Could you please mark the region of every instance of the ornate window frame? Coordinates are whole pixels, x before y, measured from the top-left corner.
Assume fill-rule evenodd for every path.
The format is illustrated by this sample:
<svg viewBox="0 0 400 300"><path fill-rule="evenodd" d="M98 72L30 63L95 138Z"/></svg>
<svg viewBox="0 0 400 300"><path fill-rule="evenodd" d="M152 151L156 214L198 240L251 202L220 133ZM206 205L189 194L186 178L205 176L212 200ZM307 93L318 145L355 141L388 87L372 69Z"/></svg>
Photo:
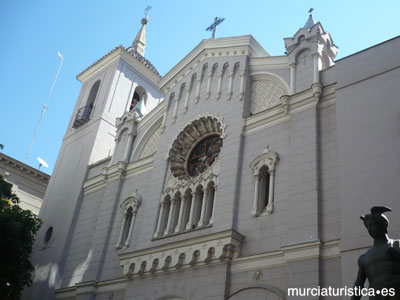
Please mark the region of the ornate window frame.
<svg viewBox="0 0 400 300"><path fill-rule="evenodd" d="M275 172L277 164L279 161L279 156L276 152L270 151L268 145L260 156L256 157L250 164L250 168L253 170L253 174L255 178L254 192L253 201L253 206L251 212L251 216L255 217L265 213L270 215L273 211L274 207L274 192ZM269 176L268 189L268 199L266 207L264 204L263 193L263 189L267 188L261 184L264 175L262 172L266 166L268 174L267 179Z"/></svg>
<svg viewBox="0 0 400 300"><path fill-rule="evenodd" d="M225 130L226 126L221 118L216 115L206 114L197 118L189 123L178 133L169 149L168 154L166 158L169 162L169 172L163 193L160 200L160 209L154 235L154 239L212 226L213 222L214 211L220 162L220 155L216 157L215 161L203 172L195 176L190 176L187 167L188 160L193 150L201 141L210 136L217 135L222 139L226 137Z"/></svg>
<svg viewBox="0 0 400 300"><path fill-rule="evenodd" d="M140 194L139 195L136 190L133 195L125 199L120 206L122 210L123 216L122 224L118 241L116 247L118 249L125 247L129 247L132 235L133 230L138 209L142 202L142 198Z"/></svg>

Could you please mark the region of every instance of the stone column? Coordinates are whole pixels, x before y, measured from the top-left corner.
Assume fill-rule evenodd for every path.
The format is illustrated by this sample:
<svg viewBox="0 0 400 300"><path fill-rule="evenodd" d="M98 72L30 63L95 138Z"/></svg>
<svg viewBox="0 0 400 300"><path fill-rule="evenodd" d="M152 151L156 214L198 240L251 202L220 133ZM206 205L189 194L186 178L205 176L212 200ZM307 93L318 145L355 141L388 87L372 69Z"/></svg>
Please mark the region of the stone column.
<svg viewBox="0 0 400 300"><path fill-rule="evenodd" d="M126 222L126 214L127 214L124 210L122 225L120 232L120 233L116 247L118 249L122 248L121 247L123 235Z"/></svg>
<svg viewBox="0 0 400 300"><path fill-rule="evenodd" d="M258 212L259 202L259 189L261 177L259 174L256 174L255 177L255 186L253 202L253 207L251 213L251 214L253 217L257 216Z"/></svg>
<svg viewBox="0 0 400 300"><path fill-rule="evenodd" d="M186 227L186 230L191 230L193 225L194 221L195 210L197 202L197 196L195 192L193 193L192 191L192 201L190 211L189 219L188 223Z"/></svg>
<svg viewBox="0 0 400 300"><path fill-rule="evenodd" d="M198 201L202 201L201 213L200 218L198 223L198 227L201 227L207 224L205 224L206 209L208 204L208 200L209 190L207 187L205 190L205 192L203 188L203 199L202 199ZM198 195L199 199L200 197L200 192Z"/></svg>
<svg viewBox="0 0 400 300"><path fill-rule="evenodd" d="M296 94L295 93L295 83L296 79L295 72L296 68L295 70L295 64L293 63L294 64L290 64L290 95Z"/></svg>
<svg viewBox="0 0 400 300"><path fill-rule="evenodd" d="M269 188L268 203L266 209L267 213L272 213L274 208L274 188L275 174L275 170L270 170L272 171L268 171L269 175Z"/></svg>
<svg viewBox="0 0 400 300"><path fill-rule="evenodd" d="M129 132L131 133L128 133L128 137L127 142L124 153L123 160L124 162L128 162L130 150L133 143L133 139L135 135L133 132Z"/></svg>
<svg viewBox="0 0 400 300"><path fill-rule="evenodd" d="M158 218L157 226L156 228L156 232L154 234L154 238L157 238L159 236L163 219L164 219L163 215L164 215L165 202L163 198L160 203L160 212Z"/></svg>
<svg viewBox="0 0 400 300"><path fill-rule="evenodd" d="M313 54L313 83L318 83L320 82L319 77L319 55L320 54L317 53Z"/></svg>
<svg viewBox="0 0 400 300"><path fill-rule="evenodd" d="M167 225L165 231L164 230L164 235L167 235L171 233L171 232L175 209L176 200L175 198L171 198L170 201L170 207L167 221Z"/></svg>
<svg viewBox="0 0 400 300"><path fill-rule="evenodd" d="M213 186L214 190L214 194L212 199L208 200L213 202L213 207L211 213L210 219L208 224L211 225L213 224L213 218L215 210L215 202L217 189L217 185L215 183Z"/></svg>
<svg viewBox="0 0 400 300"><path fill-rule="evenodd" d="M186 198L185 196L181 196L180 208L179 212L178 223L176 227L174 232L177 233L182 231L182 224L185 212L184 211L186 207L185 206Z"/></svg>

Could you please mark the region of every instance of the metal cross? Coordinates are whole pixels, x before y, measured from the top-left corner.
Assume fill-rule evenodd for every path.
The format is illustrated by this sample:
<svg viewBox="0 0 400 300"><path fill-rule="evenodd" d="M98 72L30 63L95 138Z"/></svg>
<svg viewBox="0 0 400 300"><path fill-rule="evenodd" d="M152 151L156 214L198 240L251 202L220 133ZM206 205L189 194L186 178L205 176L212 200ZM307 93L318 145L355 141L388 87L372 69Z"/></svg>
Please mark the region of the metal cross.
<svg viewBox="0 0 400 300"><path fill-rule="evenodd" d="M315 9L311 8L310 8L308 12L311 16L313 10Z"/></svg>
<svg viewBox="0 0 400 300"><path fill-rule="evenodd" d="M147 6L144 11L146 19L148 19L148 12L152 7L151 6Z"/></svg>
<svg viewBox="0 0 400 300"><path fill-rule="evenodd" d="M206 28L206 31L212 31L212 39L216 38L215 37L216 29L217 26L225 20L225 18L223 18L215 17L213 24Z"/></svg>

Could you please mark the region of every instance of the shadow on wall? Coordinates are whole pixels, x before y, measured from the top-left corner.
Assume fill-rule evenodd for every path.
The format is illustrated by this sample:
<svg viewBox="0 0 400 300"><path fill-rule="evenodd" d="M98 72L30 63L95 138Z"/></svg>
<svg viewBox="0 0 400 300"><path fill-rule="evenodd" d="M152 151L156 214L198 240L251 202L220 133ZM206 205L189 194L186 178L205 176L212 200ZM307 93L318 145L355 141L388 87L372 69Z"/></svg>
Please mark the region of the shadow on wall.
<svg viewBox="0 0 400 300"><path fill-rule="evenodd" d="M71 279L68 285L69 286L73 286L77 283L79 283L81 282L84 275L88 268L92 258L93 254L93 250L91 249L90 249L87 257L82 263L78 265L74 271Z"/></svg>

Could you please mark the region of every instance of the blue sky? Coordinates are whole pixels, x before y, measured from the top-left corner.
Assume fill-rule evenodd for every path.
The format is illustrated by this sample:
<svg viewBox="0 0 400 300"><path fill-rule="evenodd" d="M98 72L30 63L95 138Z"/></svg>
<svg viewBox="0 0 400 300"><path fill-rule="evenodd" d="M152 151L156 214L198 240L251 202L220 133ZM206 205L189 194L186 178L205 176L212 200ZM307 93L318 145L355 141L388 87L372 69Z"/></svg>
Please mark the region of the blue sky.
<svg viewBox="0 0 400 300"><path fill-rule="evenodd" d="M50 167L41 169L50 175L55 164L65 131L81 86L74 76L118 45L129 46L139 30L144 8L148 5L152 6L146 34L146 56L156 67L163 76L203 39L210 38L210 33L205 31L216 16L227 18L217 29L217 37L225 37L252 34L271 55L284 55L283 38L292 36L307 20L309 7L314 7L313 18L321 22L325 30L330 32L335 43L339 48L338 59L349 55L399 35L400 21L398 14L400 10L400 1L273 1L252 1L250 5L237 0L223 1L164 1L160 0L138 1L111 1L39 0L35 1L3 0L0 4L0 59L1 63L0 82L1 89L0 100L2 127L0 134L0 143L5 146L2 152L24 162L37 123L59 65L58 50L65 56L64 62L27 164L38 168L37 156L44 158Z"/></svg>

